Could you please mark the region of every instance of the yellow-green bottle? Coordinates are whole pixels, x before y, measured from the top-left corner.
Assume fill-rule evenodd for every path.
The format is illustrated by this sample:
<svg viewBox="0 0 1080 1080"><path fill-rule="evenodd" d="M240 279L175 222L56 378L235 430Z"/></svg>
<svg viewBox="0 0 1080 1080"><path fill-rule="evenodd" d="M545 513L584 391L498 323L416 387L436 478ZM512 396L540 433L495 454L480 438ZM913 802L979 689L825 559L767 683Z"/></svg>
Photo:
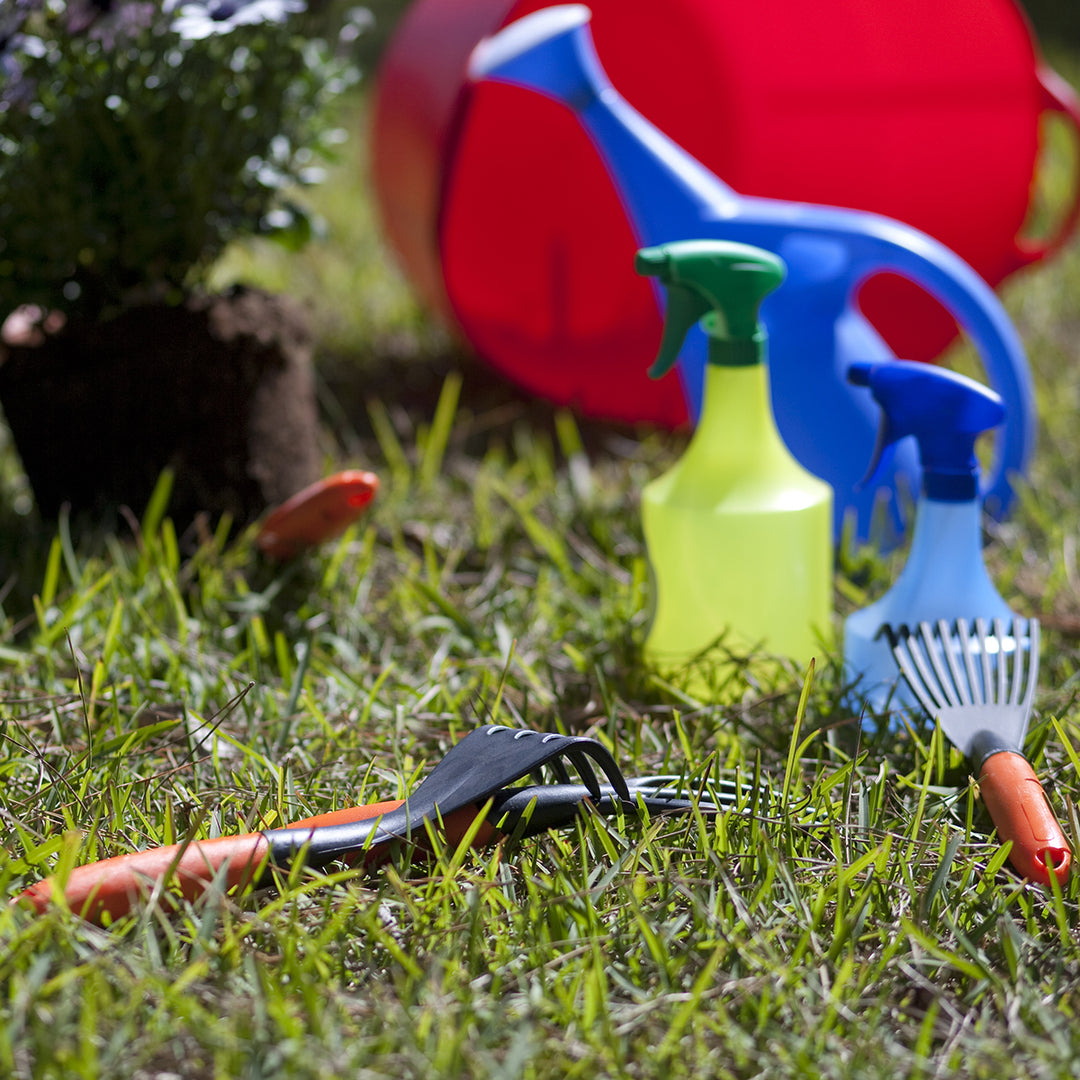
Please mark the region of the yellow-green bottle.
<svg viewBox="0 0 1080 1080"><path fill-rule="evenodd" d="M661 351L649 374L659 377L675 363L686 332L700 319L709 339L703 405L696 429L680 461L642 490L642 516L654 587L652 619L645 644L645 660L661 673L672 674L698 660L688 686L701 696L730 697L733 688L723 674L724 658L754 650L805 664L831 640L833 554L831 487L800 466L781 440L771 408L764 330L758 319L759 304L784 279L785 266L778 257L749 245L717 241L682 241L638 251L636 271L656 278L667 289L668 305ZM720 640L722 652L708 652Z"/></svg>

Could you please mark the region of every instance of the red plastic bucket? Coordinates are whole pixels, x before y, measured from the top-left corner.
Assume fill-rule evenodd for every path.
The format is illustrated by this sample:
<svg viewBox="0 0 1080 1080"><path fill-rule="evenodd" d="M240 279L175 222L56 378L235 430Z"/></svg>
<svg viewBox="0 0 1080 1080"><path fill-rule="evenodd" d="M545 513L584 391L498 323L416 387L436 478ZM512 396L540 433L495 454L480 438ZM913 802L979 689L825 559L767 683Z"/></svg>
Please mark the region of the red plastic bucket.
<svg viewBox="0 0 1080 1080"><path fill-rule="evenodd" d="M764 0L751 6L713 0L591 0L596 47L615 87L653 122L741 194L828 204L879 212L924 230L956 251L993 285L1059 247L1077 222L1077 190L1060 214L1053 236L1021 241L1038 160L1040 123L1047 112L1063 115L1080 140L1080 107L1074 94L1041 60L1024 17L1012 0L881 0L811 5L795 0ZM372 155L375 189L386 233L423 300L456 324L484 358L528 389L597 416L677 425L687 414L675 379L652 383L644 376L660 334L660 319L646 284L632 272L634 238L600 162L574 118L553 102L509 86L464 84L466 59L479 38L545 4L536 0L417 0L403 17L380 67L373 119ZM956 327L937 303L895 278L870 281L860 299L867 315L900 357L932 360L952 339Z"/></svg>

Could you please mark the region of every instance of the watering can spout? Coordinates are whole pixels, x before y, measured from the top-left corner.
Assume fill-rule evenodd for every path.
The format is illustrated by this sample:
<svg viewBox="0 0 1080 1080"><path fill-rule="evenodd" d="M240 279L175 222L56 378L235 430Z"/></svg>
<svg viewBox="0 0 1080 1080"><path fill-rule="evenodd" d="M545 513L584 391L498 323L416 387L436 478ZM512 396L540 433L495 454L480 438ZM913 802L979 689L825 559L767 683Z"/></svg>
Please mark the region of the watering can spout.
<svg viewBox="0 0 1080 1080"><path fill-rule="evenodd" d="M590 28L591 10L583 4L550 6L520 19L476 45L468 66L471 80L504 83L546 95L573 111L601 156L612 167L611 178L642 246L690 236L701 217L718 220L737 215L740 200L734 191L637 112L612 85L597 55ZM696 414L700 401L700 386L686 386Z"/></svg>
<svg viewBox="0 0 1080 1080"><path fill-rule="evenodd" d="M585 110L603 91L613 89L599 62L589 36L581 31L591 19L591 11L585 5L571 4L544 9L517 21L500 33L479 43L471 55L468 67L469 78L474 81L488 79L516 85L547 95L579 112Z"/></svg>

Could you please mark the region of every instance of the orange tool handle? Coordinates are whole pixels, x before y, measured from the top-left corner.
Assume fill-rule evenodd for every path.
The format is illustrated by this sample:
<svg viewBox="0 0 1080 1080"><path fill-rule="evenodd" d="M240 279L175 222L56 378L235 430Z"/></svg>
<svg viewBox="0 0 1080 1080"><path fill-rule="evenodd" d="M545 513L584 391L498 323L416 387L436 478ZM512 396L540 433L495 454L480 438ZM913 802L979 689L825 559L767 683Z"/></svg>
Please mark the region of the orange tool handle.
<svg viewBox="0 0 1080 1080"><path fill-rule="evenodd" d="M1028 761L1018 752L1002 751L990 755L983 763L979 780L982 797L996 826L1001 839L1014 842L1009 856L1015 868L1027 878L1049 885L1048 863L1060 883L1067 879L1071 863L1071 850L1041 784Z"/></svg>
<svg viewBox="0 0 1080 1080"><path fill-rule="evenodd" d="M371 819L398 808L404 802L399 800L344 809L293 823L288 828L295 829L347 823ZM473 824L480 808L472 803L449 814L439 822L447 846L457 847ZM377 866L389 860L392 849L385 845L380 845L365 852L357 848L356 855L364 855L365 863L369 868ZM470 846L480 849L486 846L498 837L499 833L489 822L482 822ZM413 830L411 841L414 851L419 855L429 851L427 834L421 826ZM352 864L353 858L344 854L341 860Z"/></svg>
<svg viewBox="0 0 1080 1080"><path fill-rule="evenodd" d="M400 807L404 801L397 800L343 809L292 823L287 828L315 828L326 825L342 824L366 820L383 815ZM457 846L475 821L479 807L470 804L455 811L443 818L441 823L443 834L448 845ZM472 846L482 848L497 838L497 830L490 824L486 822L480 826ZM418 849L425 850L426 836L421 829L416 837ZM379 858L371 858L370 863L379 862Z"/></svg>
<svg viewBox="0 0 1080 1080"><path fill-rule="evenodd" d="M90 921L100 923L106 914L115 919L129 912L138 898L148 892L151 884L165 877L182 845L173 845L116 857L75 868L63 890L69 908ZM246 885L269 852L269 844L260 832L234 837L225 837L191 843L176 866L175 874L184 896L191 900L202 893L225 861L229 862L226 881L229 888ZM295 822L290 827L315 827L370 819L400 807L402 800L348 808ZM28 900L40 914L52 901L53 883L51 878L37 883L24 891L18 899Z"/></svg>
<svg viewBox="0 0 1080 1080"><path fill-rule="evenodd" d="M120 856L74 868L63 889L67 907L92 923L102 924L107 918L111 921L129 913L138 901L171 873L185 898L192 900L203 894L223 866L227 864L224 880L226 891L248 885L271 852L270 840L261 832L193 842L186 846L178 844ZM403 801L397 800L347 808L292 823L289 829L334 825L373 819L398 808ZM447 816L442 823L448 844L458 844L476 819L477 807L468 805ZM48 878L33 885L16 898L16 902L28 901L41 914L53 902L53 879ZM484 847L497 835L494 827L485 821L472 842L475 847ZM389 848L380 846L372 851L368 865L375 865L389 856ZM168 904L168 896L162 896L163 903Z"/></svg>
<svg viewBox="0 0 1080 1080"><path fill-rule="evenodd" d="M346 470L313 483L288 499L267 516L256 537L256 542L265 555L276 560L290 559L306 548L314 546L343 532L373 500L379 488L378 478L374 473L358 470Z"/></svg>
<svg viewBox="0 0 1080 1080"><path fill-rule="evenodd" d="M342 824L371 819L397 809L403 804L404 800L394 800L346 808L293 822L285 827L292 829L309 827L314 828L326 825Z"/></svg>
<svg viewBox="0 0 1080 1080"><path fill-rule="evenodd" d="M269 853L269 843L261 832L194 842L185 847L179 844L124 855L74 868L64 887L65 899L71 910L92 922L102 924L106 915L114 920L128 913L136 903L171 872L185 898L194 899L202 894L223 865L227 864L225 881L229 889L247 884ZM40 914L52 903L53 882L51 878L37 883L22 893L18 900L30 902Z"/></svg>

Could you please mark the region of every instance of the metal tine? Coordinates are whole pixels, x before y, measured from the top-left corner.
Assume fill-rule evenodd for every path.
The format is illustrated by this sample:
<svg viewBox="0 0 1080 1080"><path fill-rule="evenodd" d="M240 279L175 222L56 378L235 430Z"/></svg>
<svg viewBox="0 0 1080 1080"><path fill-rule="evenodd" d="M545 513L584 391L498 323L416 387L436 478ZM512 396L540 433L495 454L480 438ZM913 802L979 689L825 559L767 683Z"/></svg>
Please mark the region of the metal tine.
<svg viewBox="0 0 1080 1080"><path fill-rule="evenodd" d="M684 809L677 804L691 804L704 814L722 813L732 809L736 804L735 799L716 799L702 796L696 791L685 789L664 789L636 788L631 784L630 793L632 803L640 796L648 802L654 812L663 809L665 803L673 804L674 809Z"/></svg>
<svg viewBox="0 0 1080 1080"><path fill-rule="evenodd" d="M1030 708L1033 702L1037 684L1040 662L1041 625L1038 619L1030 619L1028 623L1029 652L1028 659L1028 680L1024 700L1024 706Z"/></svg>
<svg viewBox="0 0 1080 1080"><path fill-rule="evenodd" d="M951 652L950 637L946 623L944 636L936 637L930 623L925 621L920 623L920 627L925 649L933 667L936 677L948 704L955 707L962 703L954 683L942 662L941 654Z"/></svg>
<svg viewBox="0 0 1080 1080"><path fill-rule="evenodd" d="M632 796L638 794L659 798L694 800L704 809L717 808L722 804L734 804L741 794L750 795L753 789L742 789L731 780L722 780L717 784L711 781L703 783L699 780L691 781L684 775L669 774L632 778L627 781Z"/></svg>
<svg viewBox="0 0 1080 1080"><path fill-rule="evenodd" d="M993 622L994 630L994 635L997 640L997 703L1002 704L1006 703L1009 697L1009 685L1007 667L1007 658L1005 654L1005 632L1004 621L998 616ZM1014 654L1011 666L1012 681L1018 685L1020 673L1017 666L1019 659L1019 643L1017 639L1014 643ZM986 652L985 641L982 649Z"/></svg>
<svg viewBox="0 0 1080 1080"><path fill-rule="evenodd" d="M582 782L594 798L599 798L601 794L600 783L591 764L585 755L570 748L566 753L566 757L572 762L580 776Z"/></svg>
<svg viewBox="0 0 1080 1080"><path fill-rule="evenodd" d="M585 740L579 740L561 749L560 754L571 762L579 774L582 781L593 797L597 799L601 797L601 787L593 767L593 762L600 768L608 782L621 798L628 799L629 793L625 778L617 763L608 751L601 744ZM549 735L547 739L558 737Z"/></svg>
<svg viewBox="0 0 1080 1080"><path fill-rule="evenodd" d="M628 783L632 790L643 790L654 791L666 789L672 789L682 784L686 779L685 774L672 774L654 774L629 778Z"/></svg>
<svg viewBox="0 0 1080 1080"><path fill-rule="evenodd" d="M969 679L965 677L952 646L952 631L946 620L942 619L938 621L939 636L944 646L945 655L951 672L953 685L962 705L972 705L969 686Z"/></svg>
<svg viewBox="0 0 1080 1080"><path fill-rule="evenodd" d="M923 682L935 702L935 708L928 710L932 716L939 709L950 704L949 697L932 672L929 660L933 653L930 643L932 636L932 632L928 623L924 622L920 624L921 639L908 633L908 645Z"/></svg>
<svg viewBox="0 0 1080 1080"><path fill-rule="evenodd" d="M671 774L628 778L628 784L632 796L639 793L651 796L668 795L681 797L692 790L696 793L697 789L693 789L685 784L685 776Z"/></svg>
<svg viewBox="0 0 1080 1080"><path fill-rule="evenodd" d="M727 777L718 781L707 778L692 777L684 773L640 775L627 780L629 785L638 789L661 790L669 789L676 790L710 790L727 790L734 792L744 789L753 790L750 782L745 780L739 783Z"/></svg>
<svg viewBox="0 0 1080 1080"><path fill-rule="evenodd" d="M569 773L561 757L555 757L548 763L555 776L557 782L564 784L571 784L571 779ZM536 782L542 782L542 778Z"/></svg>
<svg viewBox="0 0 1080 1080"><path fill-rule="evenodd" d="M638 793L659 798L697 799L702 807L735 803L741 795L751 795L754 789L743 787L730 780L721 780L718 784L710 781L703 784L697 780L690 782L685 775L668 774L630 778L628 783L632 796Z"/></svg>
<svg viewBox="0 0 1080 1080"><path fill-rule="evenodd" d="M1016 627L1017 621L1025 622L1028 640L1026 667L1026 679L1025 690L1022 702L1017 702L1018 686L1013 688L1014 703L1022 704L1024 708L1030 709L1034 699L1039 669L1040 635L1040 624L1037 619L1023 620L1013 620L1013 631L1017 652L1019 652L1020 635Z"/></svg>
<svg viewBox="0 0 1080 1080"><path fill-rule="evenodd" d="M913 640L907 627L902 627L899 633L894 639L892 650L903 675L925 711L932 717L945 704L944 700L937 702L932 694L918 674L912 657L918 657L918 648L917 643L913 646ZM925 662L919 658L919 667L925 670Z"/></svg>
<svg viewBox="0 0 1080 1080"><path fill-rule="evenodd" d="M967 675L967 682L972 704L979 705L983 704L982 684L975 666L973 653L970 647L970 629L966 618L958 618L956 622L957 630L957 637L961 644L961 649Z"/></svg>
<svg viewBox="0 0 1080 1080"><path fill-rule="evenodd" d="M1016 706L1020 705L1022 683L1026 691L1025 681L1030 670L1030 663L1026 662L1023 653L1030 650L1021 650L1021 644L1023 631L1026 627L1026 621L1014 616L1011 622L1010 628L1014 649L1012 668L1012 678L1010 688L1009 705Z"/></svg>
<svg viewBox="0 0 1080 1080"><path fill-rule="evenodd" d="M994 704L994 686L992 673L990 665L989 655L985 647L988 634L986 620L980 617L975 619L975 632L980 645L980 654L983 683L983 692L986 704ZM968 646L970 650L970 640Z"/></svg>

